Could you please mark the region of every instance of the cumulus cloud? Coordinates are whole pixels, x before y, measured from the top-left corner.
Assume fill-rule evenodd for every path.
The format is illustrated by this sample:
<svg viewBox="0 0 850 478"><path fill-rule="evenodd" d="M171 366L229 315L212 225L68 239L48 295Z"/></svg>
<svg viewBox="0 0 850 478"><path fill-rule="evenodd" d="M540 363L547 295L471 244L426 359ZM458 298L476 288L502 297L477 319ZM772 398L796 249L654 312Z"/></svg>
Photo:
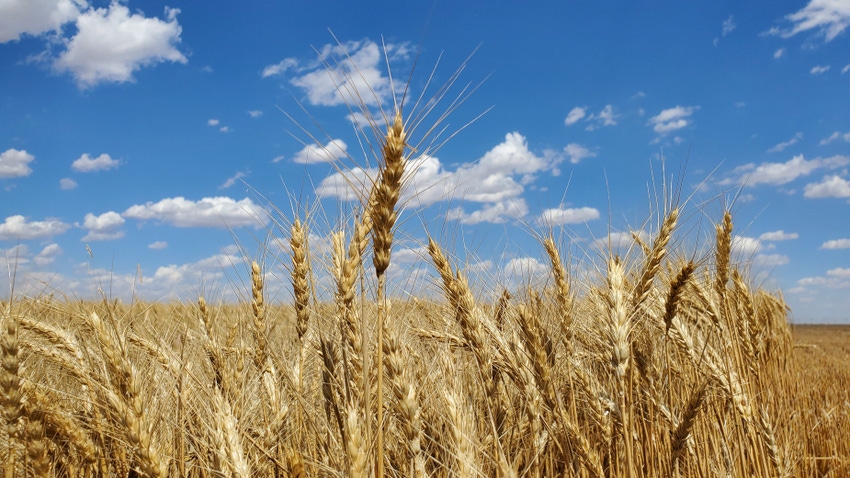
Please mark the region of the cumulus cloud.
<svg viewBox="0 0 850 478"><path fill-rule="evenodd" d="M775 267L785 265L789 263L790 261L788 257L784 255L778 254L757 254L752 261L753 266L765 268L766 267Z"/></svg>
<svg viewBox="0 0 850 478"><path fill-rule="evenodd" d="M82 227L89 231L81 240L85 242L109 240L118 239L124 237L124 232L120 229L126 221L119 213L110 211L98 216L91 213L86 214Z"/></svg>
<svg viewBox="0 0 850 478"><path fill-rule="evenodd" d="M807 184L804 189L804 196L811 198L825 198L829 197L840 198L846 198L850 197L850 182L842 178L838 175L831 175L823 178L822 182Z"/></svg>
<svg viewBox="0 0 850 478"><path fill-rule="evenodd" d="M739 185L754 186L761 184L781 185L786 184L800 177L808 175L818 169L835 169L850 164L850 157L837 155L829 158L818 158L811 160L805 160L803 155L797 155L787 162L781 163L763 163L757 166L751 163L733 169L733 175L738 176L735 180Z"/></svg>
<svg viewBox="0 0 850 478"><path fill-rule="evenodd" d="M818 75L826 72L830 70L831 66L829 65L824 66L822 65L816 65L810 70L810 74L814 75Z"/></svg>
<svg viewBox="0 0 850 478"><path fill-rule="evenodd" d="M505 140L494 147L476 161L463 164L453 171L446 170L438 158L425 154L413 160L403 181L402 203L415 197L416 205L427 206L438 202L455 199L479 203L489 203L483 209L469 213L456 209L451 218L468 223L485 221L503 222L527 210L525 202L519 197L525 190L525 186L535 181L537 174L547 171L556 172L556 165L565 158L551 151L538 155L529 150L526 138L517 131L506 135ZM365 196L377 171L354 168L348 171L336 173L322 180L316 190L319 197L334 197L344 200L354 200Z"/></svg>
<svg viewBox="0 0 850 478"><path fill-rule="evenodd" d="M841 73L842 75L850 71L850 64L846 64L841 70Z"/></svg>
<svg viewBox="0 0 850 478"><path fill-rule="evenodd" d="M600 218L600 214L598 210L590 207L572 208L559 207L555 208L545 209L539 216L537 220L538 225L545 226L559 226L569 224L583 223Z"/></svg>
<svg viewBox="0 0 850 478"><path fill-rule="evenodd" d="M773 153L780 152L793 145L799 142L803 137L803 132L797 132L789 141L781 142L772 147L767 150L767 153Z"/></svg>
<svg viewBox="0 0 850 478"><path fill-rule="evenodd" d="M821 245L820 249L850 249L850 239L846 238L841 239L829 240Z"/></svg>
<svg viewBox="0 0 850 478"><path fill-rule="evenodd" d="M596 153L591 151L577 143L569 143L564 149L564 151L569 158L572 164L578 164L582 159L592 157L597 157Z"/></svg>
<svg viewBox="0 0 850 478"><path fill-rule="evenodd" d="M731 249L732 253L744 257L751 257L762 249L762 243L759 239L743 236L734 236L731 245Z"/></svg>
<svg viewBox="0 0 850 478"><path fill-rule="evenodd" d="M28 165L36 158L25 150L9 149L0 154L0 178L6 178L25 177L32 173L32 169Z"/></svg>
<svg viewBox="0 0 850 478"><path fill-rule="evenodd" d="M76 181L71 178L64 178L60 179L60 189L64 191L75 189L78 185Z"/></svg>
<svg viewBox="0 0 850 478"><path fill-rule="evenodd" d="M758 240L765 241L781 241L799 239L799 233L787 233L783 230L779 230L777 231L767 232L760 235Z"/></svg>
<svg viewBox="0 0 850 478"><path fill-rule="evenodd" d="M113 169L117 168L120 164L120 161L113 159L107 154L102 154L96 158L92 158L86 153L72 163L72 169L79 172L87 173Z"/></svg>
<svg viewBox="0 0 850 478"><path fill-rule="evenodd" d="M36 36L46 32L57 31L66 23L73 21L80 13L79 6L83 3L70 0L8 0L0 2L0 43L19 40L23 34Z"/></svg>
<svg viewBox="0 0 850 478"><path fill-rule="evenodd" d="M537 280L546 276L549 272L549 267L537 259L532 257L520 257L511 259L503 268L503 274L514 284L522 282Z"/></svg>
<svg viewBox="0 0 850 478"><path fill-rule="evenodd" d="M248 110L248 115L252 118L258 118L262 116L263 115L263 111L259 110L250 110L249 112Z"/></svg>
<svg viewBox="0 0 850 478"><path fill-rule="evenodd" d="M48 245L44 247L40 253L33 257L33 261L36 265L43 266L48 265L53 263L57 257L64 252L58 244L53 243Z"/></svg>
<svg viewBox="0 0 850 478"><path fill-rule="evenodd" d="M207 120L207 124L210 126L217 126L220 122L220 120L214 118Z"/></svg>
<svg viewBox="0 0 850 478"><path fill-rule="evenodd" d="M484 222L493 223L504 223L512 219L516 219L522 217L528 213L528 207L525 201L519 197L511 200L500 201L486 205L480 209L468 213L462 208L455 208L449 211L446 215L446 219L460 222L462 224L472 225Z"/></svg>
<svg viewBox="0 0 850 478"><path fill-rule="evenodd" d="M570 111L565 119L565 123L567 126L571 126L586 116L586 108L577 106Z"/></svg>
<svg viewBox="0 0 850 478"><path fill-rule="evenodd" d="M165 198L157 203L149 202L143 205L133 205L122 214L123 217L140 220L152 220L173 225L179 227L215 227L222 228L248 226L261 227L268 220L266 211L248 198L237 201L228 197L216 197L204 198L198 201L187 200L183 197Z"/></svg>
<svg viewBox="0 0 850 478"><path fill-rule="evenodd" d="M663 135L676 130L684 128L692 124L691 117L695 110L699 109L699 106L683 107L677 106L663 110L656 116L650 118L649 122L655 132Z"/></svg>
<svg viewBox="0 0 850 478"><path fill-rule="evenodd" d="M67 49L53 62L56 71L71 72L80 88L88 88L104 82L124 82L133 81L133 73L144 67L164 62L186 63L188 59L177 49L182 29L176 18L180 10L166 7L164 20L146 17L141 13L130 13L128 7L114 1L106 8L89 9L76 18L77 33L67 42Z"/></svg>
<svg viewBox="0 0 850 478"><path fill-rule="evenodd" d="M168 246L167 242L163 241L156 241L148 245L148 248L154 250L162 250L167 248Z"/></svg>
<svg viewBox="0 0 850 478"><path fill-rule="evenodd" d="M773 27L766 34L789 38L800 33L814 30L816 36L823 38L825 42L830 42L845 30L850 24L850 4L841 0L811 0L804 8L794 13L785 16L786 20L792 24L788 28Z"/></svg>
<svg viewBox="0 0 850 478"><path fill-rule="evenodd" d="M837 131L835 131L828 137L820 141L819 145L823 146L833 142L837 140L842 139L846 142L850 142L850 132L844 133L843 134Z"/></svg>
<svg viewBox="0 0 850 478"><path fill-rule="evenodd" d="M301 164L328 163L348 157L347 150L347 144L340 139L334 139L323 145L308 145L294 155L293 162Z"/></svg>
<svg viewBox="0 0 850 478"><path fill-rule="evenodd" d="M593 241L594 248L601 251L610 251L614 252L626 250L637 246L633 235L637 235L639 239L645 243L650 242L650 235L644 231L626 232L616 231L609 233L606 237L601 237Z"/></svg>
<svg viewBox="0 0 850 478"><path fill-rule="evenodd" d="M316 60L303 64L295 58L287 58L276 64L267 66L260 75L264 78L283 74L288 71L293 71L295 76L289 80L291 84L302 89L307 96L307 101L312 105L334 106L346 103L350 104L361 103L372 106L384 104L392 95L389 78L382 71L385 61L385 54L392 61L399 58L406 58L409 53L409 49L406 44L386 44L386 52L373 41L367 39L360 41L351 41L339 44L328 44L319 49L319 56Z"/></svg>
<svg viewBox="0 0 850 478"><path fill-rule="evenodd" d="M4 222L0 225L0 240L20 240L41 239L64 234L71 226L57 219L48 218L43 221L36 221L28 222L24 216L20 215L14 215L6 218Z"/></svg>
<svg viewBox="0 0 850 478"><path fill-rule="evenodd" d="M783 56L785 52L785 48L780 48L776 50L773 55L774 59L778 59L782 57Z"/></svg>

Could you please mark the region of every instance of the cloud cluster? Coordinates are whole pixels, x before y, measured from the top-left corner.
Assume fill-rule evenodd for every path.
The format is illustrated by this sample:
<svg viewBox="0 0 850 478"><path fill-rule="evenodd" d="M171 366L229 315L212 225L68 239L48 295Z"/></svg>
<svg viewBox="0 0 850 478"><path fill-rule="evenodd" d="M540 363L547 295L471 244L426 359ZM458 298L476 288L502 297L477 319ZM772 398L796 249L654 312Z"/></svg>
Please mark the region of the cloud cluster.
<svg viewBox="0 0 850 478"><path fill-rule="evenodd" d="M225 228L249 226L260 227L268 221L267 212L248 198L237 201L228 197L210 197L195 201L188 200L183 197L167 198L155 203L149 202L143 205L134 205L122 213L122 217L140 220L152 220L173 225L177 227L204 227Z"/></svg>
<svg viewBox="0 0 850 478"><path fill-rule="evenodd" d="M333 139L323 145L307 145L301 150L297 152L293 158L293 162L301 164L326 163L333 162L348 157L347 148L347 144L340 139Z"/></svg>
<svg viewBox="0 0 850 478"><path fill-rule="evenodd" d="M281 75L291 71L295 75L288 81L293 85L302 89L311 105L333 106L343 104L363 104L371 106L379 106L390 100L392 92L389 77L383 73L382 68L386 58L393 60L407 57L409 50L406 44L385 44L385 50L372 40L366 40L324 45L318 52L318 58L305 64L294 58L287 58L278 63L265 67L260 75L264 78Z"/></svg>
<svg viewBox="0 0 850 478"><path fill-rule="evenodd" d="M22 35L36 36L48 32L58 31L63 25L76 19L80 14L81 2L70 0L27 0L11 1L7 0L0 3L0 43L19 40Z"/></svg>
<svg viewBox="0 0 850 478"><path fill-rule="evenodd" d="M464 163L453 171L447 169L438 158L427 154L416 157L407 168L402 195L402 203L413 200L416 205L427 206L439 202L457 199L461 201L484 204L480 210L469 212L463 208L455 208L450 211L449 218L468 224L483 222L502 222L528 214L528 207L521 196L526 186L534 182L540 173L558 174L557 165L565 159L564 155L553 151L546 151L540 155L533 153L528 147L526 138L518 132L507 133L502 142L492 148L476 161ZM345 201L364 198L377 171L357 167L347 171L334 173L320 182L315 192L321 197L334 197ZM590 152L567 147L565 151L570 151L584 158Z"/></svg>
<svg viewBox="0 0 850 478"><path fill-rule="evenodd" d="M604 108L597 113L587 114L587 107L582 107L576 106L570 111L564 121L566 126L571 126L583 119L588 125L584 128L588 131L593 131L601 127L616 125L619 115L615 114L612 104L607 104Z"/></svg>
<svg viewBox="0 0 850 478"><path fill-rule="evenodd" d="M765 162L756 166L753 162L735 168L732 172L732 177L720 182L723 184L729 184L734 183L739 185L756 186L760 184L783 185L791 182L801 177L806 176L819 169L836 169L850 164L850 157L838 155L827 158L817 158L810 160L806 160L803 155L796 155L792 159L782 163Z"/></svg>
<svg viewBox="0 0 850 478"><path fill-rule="evenodd" d="M66 232L71 226L57 219L48 218L43 221L34 221L28 222L24 216L20 215L14 215L6 218L4 222L0 225L0 240L19 240L42 239L62 234Z"/></svg>
<svg viewBox="0 0 850 478"><path fill-rule="evenodd" d="M830 197L839 198L850 198L850 181L844 179L838 175L830 175L823 178L823 180L817 183L812 183L805 186L804 191L804 196L808 198L826 198Z"/></svg>
<svg viewBox="0 0 850 478"><path fill-rule="evenodd" d="M649 119L649 123L655 132L662 135L684 128L692 124L692 116L695 110L699 109L699 106L695 106L683 107L678 105L674 107L663 110L657 115Z"/></svg>
<svg viewBox="0 0 850 478"><path fill-rule="evenodd" d="M130 13L129 8L114 1L106 8L91 8L76 17L76 34L67 41L67 49L54 60L53 67L58 71L71 73L81 88L88 88L103 82L124 82L133 81L133 73L144 67L164 62L187 63L187 59L177 48L182 30L176 18L180 10L166 7L164 20L146 17L141 13Z"/></svg>
<svg viewBox="0 0 850 478"><path fill-rule="evenodd" d="M32 169L28 165L36 158L25 150L9 149L0 154L0 178L8 178L25 177L32 173Z"/></svg>
<svg viewBox="0 0 850 478"><path fill-rule="evenodd" d="M102 154L96 158L91 158L88 154L84 154L72 163L71 167L74 171L86 173L108 170L117 168L120 164L120 161L113 159L107 154Z"/></svg>
<svg viewBox="0 0 850 478"><path fill-rule="evenodd" d="M786 28L773 27L766 34L789 38L800 33L814 30L816 36L823 38L825 42L830 42L843 32L850 24L850 4L841 0L812 0L802 9L785 17L792 25Z"/></svg>
<svg viewBox="0 0 850 478"><path fill-rule="evenodd" d="M120 228L125 224L125 219L115 211L110 211L98 216L91 213L86 214L82 227L89 231L81 240L87 242L119 239L124 237L124 232Z"/></svg>

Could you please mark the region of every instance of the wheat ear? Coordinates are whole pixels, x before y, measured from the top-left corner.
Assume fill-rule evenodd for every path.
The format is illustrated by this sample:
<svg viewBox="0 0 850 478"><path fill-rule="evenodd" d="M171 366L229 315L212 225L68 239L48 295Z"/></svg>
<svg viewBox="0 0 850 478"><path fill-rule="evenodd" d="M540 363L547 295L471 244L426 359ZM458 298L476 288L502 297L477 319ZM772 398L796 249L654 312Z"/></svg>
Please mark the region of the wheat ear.
<svg viewBox="0 0 850 478"><path fill-rule="evenodd" d="M393 123L388 129L382 148L384 162L374 192L374 202L371 206L370 214L373 224L372 230L373 246L373 263L378 282L377 293L378 312L377 367L377 419L378 423L377 438L377 476L382 477L384 468L383 397L383 330L387 319L386 282L385 273L390 264L393 230L397 217L396 206L399 198L405 166L404 150L406 146L406 135L400 111L396 111Z"/></svg>

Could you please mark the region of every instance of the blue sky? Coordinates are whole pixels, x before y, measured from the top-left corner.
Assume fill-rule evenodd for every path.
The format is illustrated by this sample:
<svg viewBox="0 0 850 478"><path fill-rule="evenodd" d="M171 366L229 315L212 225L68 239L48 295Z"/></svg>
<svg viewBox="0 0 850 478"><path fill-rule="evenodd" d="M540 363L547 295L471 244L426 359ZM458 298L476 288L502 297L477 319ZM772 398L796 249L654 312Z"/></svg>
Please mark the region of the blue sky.
<svg viewBox="0 0 850 478"><path fill-rule="evenodd" d="M850 115L850 0L820 0L789 2L247 2L2 0L0 8L0 262L9 271L16 269L15 290L28 295L54 291L81 298L96 297L98 287L113 297L192 300L200 293L228 299L244 289L244 258L265 260L272 298L286 300L285 244L294 209L310 205L317 262L327 255L328 234L351 214L357 184L374 171L373 134L357 134L364 118L346 106L346 94L361 93L367 112L389 111L409 81L405 116L426 111L428 100L446 93L410 135L419 146L404 198L406 205L394 258L401 289L429 269L420 259L426 228L483 277L509 285L546 269L534 232L555 228L576 275L596 273L588 263L599 258L596 240L611 232L615 242L635 229L651 235L657 221L645 222L664 195L662 177L686 202L678 249L707 260L715 222L729 204L736 215L736 258L748 265L757 284L783 291L797 321L850 321ZM4 273L0 285L8 297L11 273Z"/></svg>

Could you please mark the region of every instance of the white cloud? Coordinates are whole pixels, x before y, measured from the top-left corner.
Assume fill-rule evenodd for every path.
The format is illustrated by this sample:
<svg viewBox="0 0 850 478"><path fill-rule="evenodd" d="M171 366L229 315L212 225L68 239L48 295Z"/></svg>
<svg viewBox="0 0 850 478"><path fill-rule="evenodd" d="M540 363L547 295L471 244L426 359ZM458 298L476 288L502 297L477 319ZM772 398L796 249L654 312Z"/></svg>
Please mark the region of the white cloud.
<svg viewBox="0 0 850 478"><path fill-rule="evenodd" d="M291 84L304 90L311 105L333 106L345 103L351 104L380 105L385 103L392 95L389 78L382 71L385 61L385 53L379 45L368 39L367 40L325 45L319 51L319 58L302 66L298 59L288 58L275 65L267 66L261 74L263 78L281 74L289 70L295 71L297 75L290 80ZM391 61L398 58L406 58L410 51L405 44L396 44L388 43L386 47L386 54Z"/></svg>
<svg viewBox="0 0 850 478"><path fill-rule="evenodd" d="M586 118L585 122L592 122L586 128L587 131L593 131L600 127L616 125L619 115L614 114L612 105L608 104L597 114L592 114Z"/></svg>
<svg viewBox="0 0 850 478"><path fill-rule="evenodd" d="M610 251L614 252L621 251L637 246L632 232L610 232L607 236L598 238L593 241L593 247L600 251ZM635 233L645 244L651 240L649 234L644 231L636 231Z"/></svg>
<svg viewBox="0 0 850 478"><path fill-rule="evenodd" d="M148 245L148 248L154 250L162 250L167 248L168 247L168 243L164 241L157 241Z"/></svg>
<svg viewBox="0 0 850 478"><path fill-rule="evenodd" d="M90 9L76 18L77 33L67 42L67 49L54 62L54 69L71 72L80 88L87 88L103 82L121 82L133 81L133 73L143 67L165 62L187 63L187 58L175 47L179 43L182 29L176 19L179 10L166 7L165 12L166 21L146 17L141 13L130 13L129 8L114 1L107 8Z"/></svg>
<svg viewBox="0 0 850 478"><path fill-rule="evenodd" d="M809 277L798 280L798 284L802 286L823 286L830 289L841 289L850 288L850 281L845 277L832 275L827 277Z"/></svg>
<svg viewBox="0 0 850 478"><path fill-rule="evenodd" d="M83 154L82 156L73 162L71 166L73 170L86 173L114 169L120 165L119 161L111 158L109 154L102 154L96 158L92 158L87 154Z"/></svg>
<svg viewBox="0 0 850 478"><path fill-rule="evenodd" d="M765 241L781 241L799 239L799 233L787 233L783 230L779 230L777 231L767 232L760 235L758 240Z"/></svg>
<svg viewBox="0 0 850 478"><path fill-rule="evenodd" d="M726 36L737 28L738 25L734 22L734 18L731 14L729 17L722 22L722 27L721 36L725 37Z"/></svg>
<svg viewBox="0 0 850 478"><path fill-rule="evenodd" d="M263 115L263 111L257 110L252 110L247 112L251 118L258 118L262 116Z"/></svg>
<svg viewBox="0 0 850 478"><path fill-rule="evenodd" d="M33 258L33 262L37 265L41 266L48 265L54 262L57 257L62 254L63 250L61 248L58 244L52 243L43 248L41 252Z"/></svg>
<svg viewBox="0 0 850 478"><path fill-rule="evenodd" d="M264 78L277 75L284 73L291 68L297 67L298 63L294 58L287 58L276 64L265 67L261 73L261 77Z"/></svg>
<svg viewBox="0 0 850 478"><path fill-rule="evenodd" d="M221 126L223 127L219 128L220 132L224 133L228 133L232 131L232 129L228 126Z"/></svg>
<svg viewBox="0 0 850 478"><path fill-rule="evenodd" d="M60 180L60 189L63 190L70 190L74 189L79 185L76 181L71 178L63 178L61 179Z"/></svg>
<svg viewBox="0 0 850 478"><path fill-rule="evenodd" d="M301 164L308 164L332 162L338 160L343 159L347 157L347 144L340 139L334 139L323 145L308 145L294 155L293 162Z"/></svg>
<svg viewBox="0 0 850 478"><path fill-rule="evenodd" d="M88 233L81 240L85 242L90 241L112 240L124 237L124 232L120 230L126 220L119 214L113 211L110 211L97 216L91 213L86 214L82 227L88 229Z"/></svg>
<svg viewBox="0 0 850 478"><path fill-rule="evenodd" d="M763 163L758 166L751 163L735 168L733 173L738 175L737 183L741 185L754 186L761 184L781 185L786 184L800 177L805 176L820 168L835 169L850 164L850 157L837 155L829 158L821 159L805 160L803 155L797 155L787 162L781 163Z"/></svg>
<svg viewBox="0 0 850 478"><path fill-rule="evenodd" d="M835 268L827 271L827 275L829 276L843 278L850 278L850 268Z"/></svg>
<svg viewBox="0 0 850 478"><path fill-rule="evenodd" d="M690 118L695 110L700 108L698 106L690 107L677 106L663 110L657 115L649 119L649 124L653 126L654 131L662 135L686 127L693 122Z"/></svg>
<svg viewBox="0 0 850 478"><path fill-rule="evenodd" d="M564 151L569 158L572 164L578 164L582 159L590 157L597 157L596 153L591 151L577 143L569 143L564 149Z"/></svg>
<svg viewBox="0 0 850 478"><path fill-rule="evenodd" d="M243 172L237 172L235 175L227 179L223 184L219 186L219 189L225 189L229 188L242 178L247 176L247 173Z"/></svg>
<svg viewBox="0 0 850 478"><path fill-rule="evenodd" d="M28 165L36 158L25 150L9 149L0 154L0 178L6 178L25 177L32 173L32 169Z"/></svg>
<svg viewBox="0 0 850 478"><path fill-rule="evenodd" d="M126 210L121 216L141 220L153 220L179 227L218 227L222 228L248 226L260 227L268 221L267 212L248 198L237 201L228 197L216 197L204 198L196 202L180 197L164 199L156 203L148 202L143 205L135 205Z"/></svg>
<svg viewBox="0 0 850 478"><path fill-rule="evenodd" d="M811 198L824 198L829 197L842 198L846 198L850 197L850 182L837 175L825 176L821 182L807 184L804 189L804 196Z"/></svg>
<svg viewBox="0 0 850 478"><path fill-rule="evenodd" d="M785 52L785 48L780 48L776 50L773 55L774 59L778 59L782 57L783 56Z"/></svg>
<svg viewBox="0 0 850 478"><path fill-rule="evenodd" d="M532 257L512 258L503 268L503 272L506 277L510 278L515 282L521 282L527 280L532 280L549 274L549 266Z"/></svg>
<svg viewBox="0 0 850 478"><path fill-rule="evenodd" d="M753 266L758 267L775 267L788 264L790 261L788 257L784 255L778 254L757 254L753 259Z"/></svg>
<svg viewBox="0 0 850 478"><path fill-rule="evenodd" d="M822 36L825 42L830 42L845 30L850 24L850 3L843 0L811 0L804 8L792 14L786 15L786 19L792 23L791 27L784 29L776 27L769 30L767 34L780 36L784 38L789 38L799 33L811 30L816 30L816 36Z"/></svg>
<svg viewBox="0 0 850 478"><path fill-rule="evenodd" d="M27 222L25 217L21 215L14 215L6 218L4 223L0 224L0 240L20 240L41 239L58 235L65 233L71 226L57 219L48 218L43 221L39 221Z"/></svg>
<svg viewBox="0 0 850 478"><path fill-rule="evenodd" d="M820 65L816 65L810 70L810 74L814 75L818 75L826 72L830 70L831 66L829 65L824 66Z"/></svg>
<svg viewBox="0 0 850 478"><path fill-rule="evenodd" d="M823 243L820 248L823 249L850 249L850 239L846 238L840 239L830 240Z"/></svg>
<svg viewBox="0 0 850 478"><path fill-rule="evenodd" d="M36 36L46 32L59 30L62 25L73 20L80 14L78 2L70 0L5 0L0 2L0 43L18 40L24 34Z"/></svg>
<svg viewBox="0 0 850 478"><path fill-rule="evenodd" d="M842 75L850 71L850 64L846 64L841 70L841 73Z"/></svg>
<svg viewBox="0 0 850 478"><path fill-rule="evenodd" d="M743 236L734 236L731 245L732 253L745 257L751 257L762 249L762 244L760 240L755 238Z"/></svg>
<svg viewBox="0 0 850 478"><path fill-rule="evenodd" d="M207 120L207 124L210 126L216 126L221 122L217 119L213 119L215 118Z"/></svg>
<svg viewBox="0 0 850 478"><path fill-rule="evenodd" d="M771 153L780 152L793 145L799 142L803 137L803 132L797 132L790 140L783 142L779 143L772 147L767 150L767 153Z"/></svg>
<svg viewBox="0 0 850 478"><path fill-rule="evenodd" d="M277 163L284 160L285 158L285 156L283 155L279 155L272 159L272 163Z"/></svg>
<svg viewBox="0 0 850 478"><path fill-rule="evenodd" d="M469 213L465 212L461 207L455 208L447 212L446 219L451 220L458 221L462 224L472 225L484 222L493 223L504 223L512 219L516 219L522 217L528 213L528 207L525 201L519 197L514 199L502 201L486 205L480 209Z"/></svg>
<svg viewBox="0 0 850 478"><path fill-rule="evenodd" d="M583 223L600 218L600 214L598 210L590 207L570 208L558 207L560 208L552 208L544 210L540 215L537 220L538 225L545 226L559 226L567 224L572 224Z"/></svg>
<svg viewBox="0 0 850 478"><path fill-rule="evenodd" d="M571 126L586 116L586 108L577 106L570 111L565 119L565 123L567 126Z"/></svg>
<svg viewBox="0 0 850 478"><path fill-rule="evenodd" d="M457 199L465 201L490 204L480 210L468 214L456 209L454 219L470 222L493 220L503 222L528 208L519 197L524 191L524 186L534 182L537 174L546 171L557 174L556 165L564 159L563 155L548 150L539 156L528 149L526 138L517 132L506 134L504 141L491 149L476 161L464 163L452 171L446 170L438 158L428 155L422 155L412 160L406 169L402 190L402 203L412 201L418 205L427 206L438 202ZM357 167L341 172L337 172L322 180L315 192L321 197L334 197L344 200L360 199L366 195L377 171Z"/></svg>
<svg viewBox="0 0 850 478"><path fill-rule="evenodd" d="M819 145L823 146L833 142L837 140L842 139L846 142L850 142L850 132L845 133L843 134L837 131L835 131L828 137L820 141Z"/></svg>

